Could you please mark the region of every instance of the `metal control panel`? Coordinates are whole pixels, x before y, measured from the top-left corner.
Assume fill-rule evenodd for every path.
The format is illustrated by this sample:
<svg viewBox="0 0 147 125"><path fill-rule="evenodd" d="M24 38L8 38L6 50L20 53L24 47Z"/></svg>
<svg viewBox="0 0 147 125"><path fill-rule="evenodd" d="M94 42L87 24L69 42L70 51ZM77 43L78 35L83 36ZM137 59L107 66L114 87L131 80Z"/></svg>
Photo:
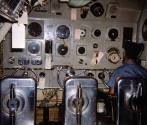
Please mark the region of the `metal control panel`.
<svg viewBox="0 0 147 125"><path fill-rule="evenodd" d="M4 57L5 68L16 68L24 66L27 66L31 68L39 68L46 69L46 67L49 67L51 68L58 65L67 65L71 66L76 69L101 69L105 68L109 69L113 69L121 65L122 57L122 50L123 28L126 27L132 27L134 31L136 28L136 23L126 23L116 22L112 23L99 21L100 22L80 21L76 21L72 22L69 20L62 19L58 20L52 19L39 19L41 20L34 19L30 19L30 22L27 28L26 32L26 48L23 50L16 50L11 47L11 36L7 38L7 42L8 41L4 47L5 50L9 50L4 53ZM46 64L46 60L50 61ZM40 27L36 29L35 27ZM50 67L45 65L50 65Z"/></svg>
<svg viewBox="0 0 147 125"><path fill-rule="evenodd" d="M34 8L30 14L28 24L26 27L26 44L24 49L13 49L11 45L12 41L11 32L7 35L4 45L4 49L3 60L4 68L9 70L26 67L34 70L38 75L40 71L41 72L45 72L44 78L45 80L45 87L58 87L57 80L52 78L48 81L48 76L51 74L57 74L58 67L63 66L68 66L74 68L76 72L83 72L85 69L86 74L94 76L95 78L99 80L98 74L104 71L106 75L105 78L106 81L108 80L111 73L115 68L119 67L122 63L122 47L124 42L130 40L136 41L137 23L137 18L139 15L139 6L136 1L132 3L131 1L121 1L115 2L111 0L93 0L88 4L80 8L73 8L68 6L67 3L63 3L56 0L50 0L47 4L41 7L39 6ZM100 79L104 78L100 74ZM130 35L125 35L129 32Z"/></svg>

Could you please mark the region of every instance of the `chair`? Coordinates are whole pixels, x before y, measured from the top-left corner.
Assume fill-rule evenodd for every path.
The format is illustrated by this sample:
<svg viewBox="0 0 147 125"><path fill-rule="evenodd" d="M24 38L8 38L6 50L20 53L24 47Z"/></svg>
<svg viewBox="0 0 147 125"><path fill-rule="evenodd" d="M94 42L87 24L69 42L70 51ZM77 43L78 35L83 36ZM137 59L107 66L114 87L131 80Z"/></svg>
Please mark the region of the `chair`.
<svg viewBox="0 0 147 125"><path fill-rule="evenodd" d="M117 125L147 125L147 118L145 118L147 114L147 103L146 99L147 95L147 84L146 82L147 80L140 78L126 77L122 77L124 78L120 78L117 82L117 86L116 88L118 100L117 98Z"/></svg>

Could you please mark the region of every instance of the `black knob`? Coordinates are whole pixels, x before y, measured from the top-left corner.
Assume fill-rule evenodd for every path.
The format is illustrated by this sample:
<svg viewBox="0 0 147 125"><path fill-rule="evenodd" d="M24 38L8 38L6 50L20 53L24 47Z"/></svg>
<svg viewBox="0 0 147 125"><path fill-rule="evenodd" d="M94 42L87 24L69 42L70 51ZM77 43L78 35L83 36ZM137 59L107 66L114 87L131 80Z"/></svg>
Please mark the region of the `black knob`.
<svg viewBox="0 0 147 125"><path fill-rule="evenodd" d="M81 12L81 17L82 19L86 18L88 14L88 10L83 10L82 14Z"/></svg>
<svg viewBox="0 0 147 125"><path fill-rule="evenodd" d="M87 76L90 77L94 77L94 74L92 73L88 73Z"/></svg>
<svg viewBox="0 0 147 125"><path fill-rule="evenodd" d="M58 53L61 55L66 55L68 51L68 47L63 44L62 44L60 45L59 45L58 49Z"/></svg>
<svg viewBox="0 0 147 125"><path fill-rule="evenodd" d="M98 17L102 16L104 12L104 8L103 8L102 4L98 3L93 3L95 4L91 5L90 9L93 15L97 17Z"/></svg>
<svg viewBox="0 0 147 125"><path fill-rule="evenodd" d="M46 76L45 72L40 72L39 76L43 78Z"/></svg>
<svg viewBox="0 0 147 125"><path fill-rule="evenodd" d="M105 79L105 74L102 72L101 71L98 75L98 78L102 80Z"/></svg>
<svg viewBox="0 0 147 125"><path fill-rule="evenodd" d="M94 36L99 37L101 35L101 31L98 29L97 28L94 32Z"/></svg>
<svg viewBox="0 0 147 125"><path fill-rule="evenodd" d="M113 28L114 29L110 29L108 33L109 38L113 41L115 41L115 40L118 36L118 30Z"/></svg>
<svg viewBox="0 0 147 125"><path fill-rule="evenodd" d="M78 49L78 53L82 55L83 54L85 53L85 47L79 47Z"/></svg>

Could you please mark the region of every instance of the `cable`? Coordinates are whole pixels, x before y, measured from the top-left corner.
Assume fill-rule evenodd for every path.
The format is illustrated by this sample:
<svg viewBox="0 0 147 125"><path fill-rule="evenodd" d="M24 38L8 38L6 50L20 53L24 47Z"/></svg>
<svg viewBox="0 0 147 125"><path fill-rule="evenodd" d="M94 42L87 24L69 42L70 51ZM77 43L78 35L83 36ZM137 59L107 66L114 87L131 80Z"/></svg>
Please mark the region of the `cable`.
<svg viewBox="0 0 147 125"><path fill-rule="evenodd" d="M24 71L22 74L23 77L27 77L29 75L28 72L29 71L33 72L31 73L34 74L35 77L32 77L38 82L39 82L39 78L37 74L33 71L33 69L28 68L24 67L22 68L18 68L13 72L12 72L11 76L14 77L17 72L21 70L25 70Z"/></svg>
<svg viewBox="0 0 147 125"><path fill-rule="evenodd" d="M61 66L62 67L57 67L57 81L58 85L62 88L64 88L64 86L61 82L60 77L60 73L62 69L63 71L63 67Z"/></svg>

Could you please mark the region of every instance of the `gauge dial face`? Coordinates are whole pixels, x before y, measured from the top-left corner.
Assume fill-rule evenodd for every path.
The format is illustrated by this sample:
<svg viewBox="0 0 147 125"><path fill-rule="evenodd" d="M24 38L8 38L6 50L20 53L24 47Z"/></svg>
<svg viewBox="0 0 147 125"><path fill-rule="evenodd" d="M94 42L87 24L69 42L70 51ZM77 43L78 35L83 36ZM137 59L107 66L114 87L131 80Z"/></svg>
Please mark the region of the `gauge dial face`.
<svg viewBox="0 0 147 125"><path fill-rule="evenodd" d="M99 17L103 15L104 11L104 9L101 3L93 3L95 4L91 5L90 10L95 17Z"/></svg>
<svg viewBox="0 0 147 125"><path fill-rule="evenodd" d="M42 28L40 24L36 22L33 22L29 24L28 27L28 32L31 36L35 37L40 36L42 32Z"/></svg>
<svg viewBox="0 0 147 125"><path fill-rule="evenodd" d="M110 62L115 64L119 62L120 58L120 56L116 53L111 53L113 54L109 55L109 60Z"/></svg>
<svg viewBox="0 0 147 125"><path fill-rule="evenodd" d="M116 48L111 48L107 51L108 55L108 61L114 64L117 64L120 60L121 59L119 53L120 53L118 49Z"/></svg>
<svg viewBox="0 0 147 125"><path fill-rule="evenodd" d="M59 37L61 39L67 39L70 35L70 31L69 27L68 27L65 25L61 25L57 28L56 33L57 37Z"/></svg>
<svg viewBox="0 0 147 125"><path fill-rule="evenodd" d="M40 49L40 44L36 42L32 42L28 44L28 50L31 54L35 54L39 53Z"/></svg>

